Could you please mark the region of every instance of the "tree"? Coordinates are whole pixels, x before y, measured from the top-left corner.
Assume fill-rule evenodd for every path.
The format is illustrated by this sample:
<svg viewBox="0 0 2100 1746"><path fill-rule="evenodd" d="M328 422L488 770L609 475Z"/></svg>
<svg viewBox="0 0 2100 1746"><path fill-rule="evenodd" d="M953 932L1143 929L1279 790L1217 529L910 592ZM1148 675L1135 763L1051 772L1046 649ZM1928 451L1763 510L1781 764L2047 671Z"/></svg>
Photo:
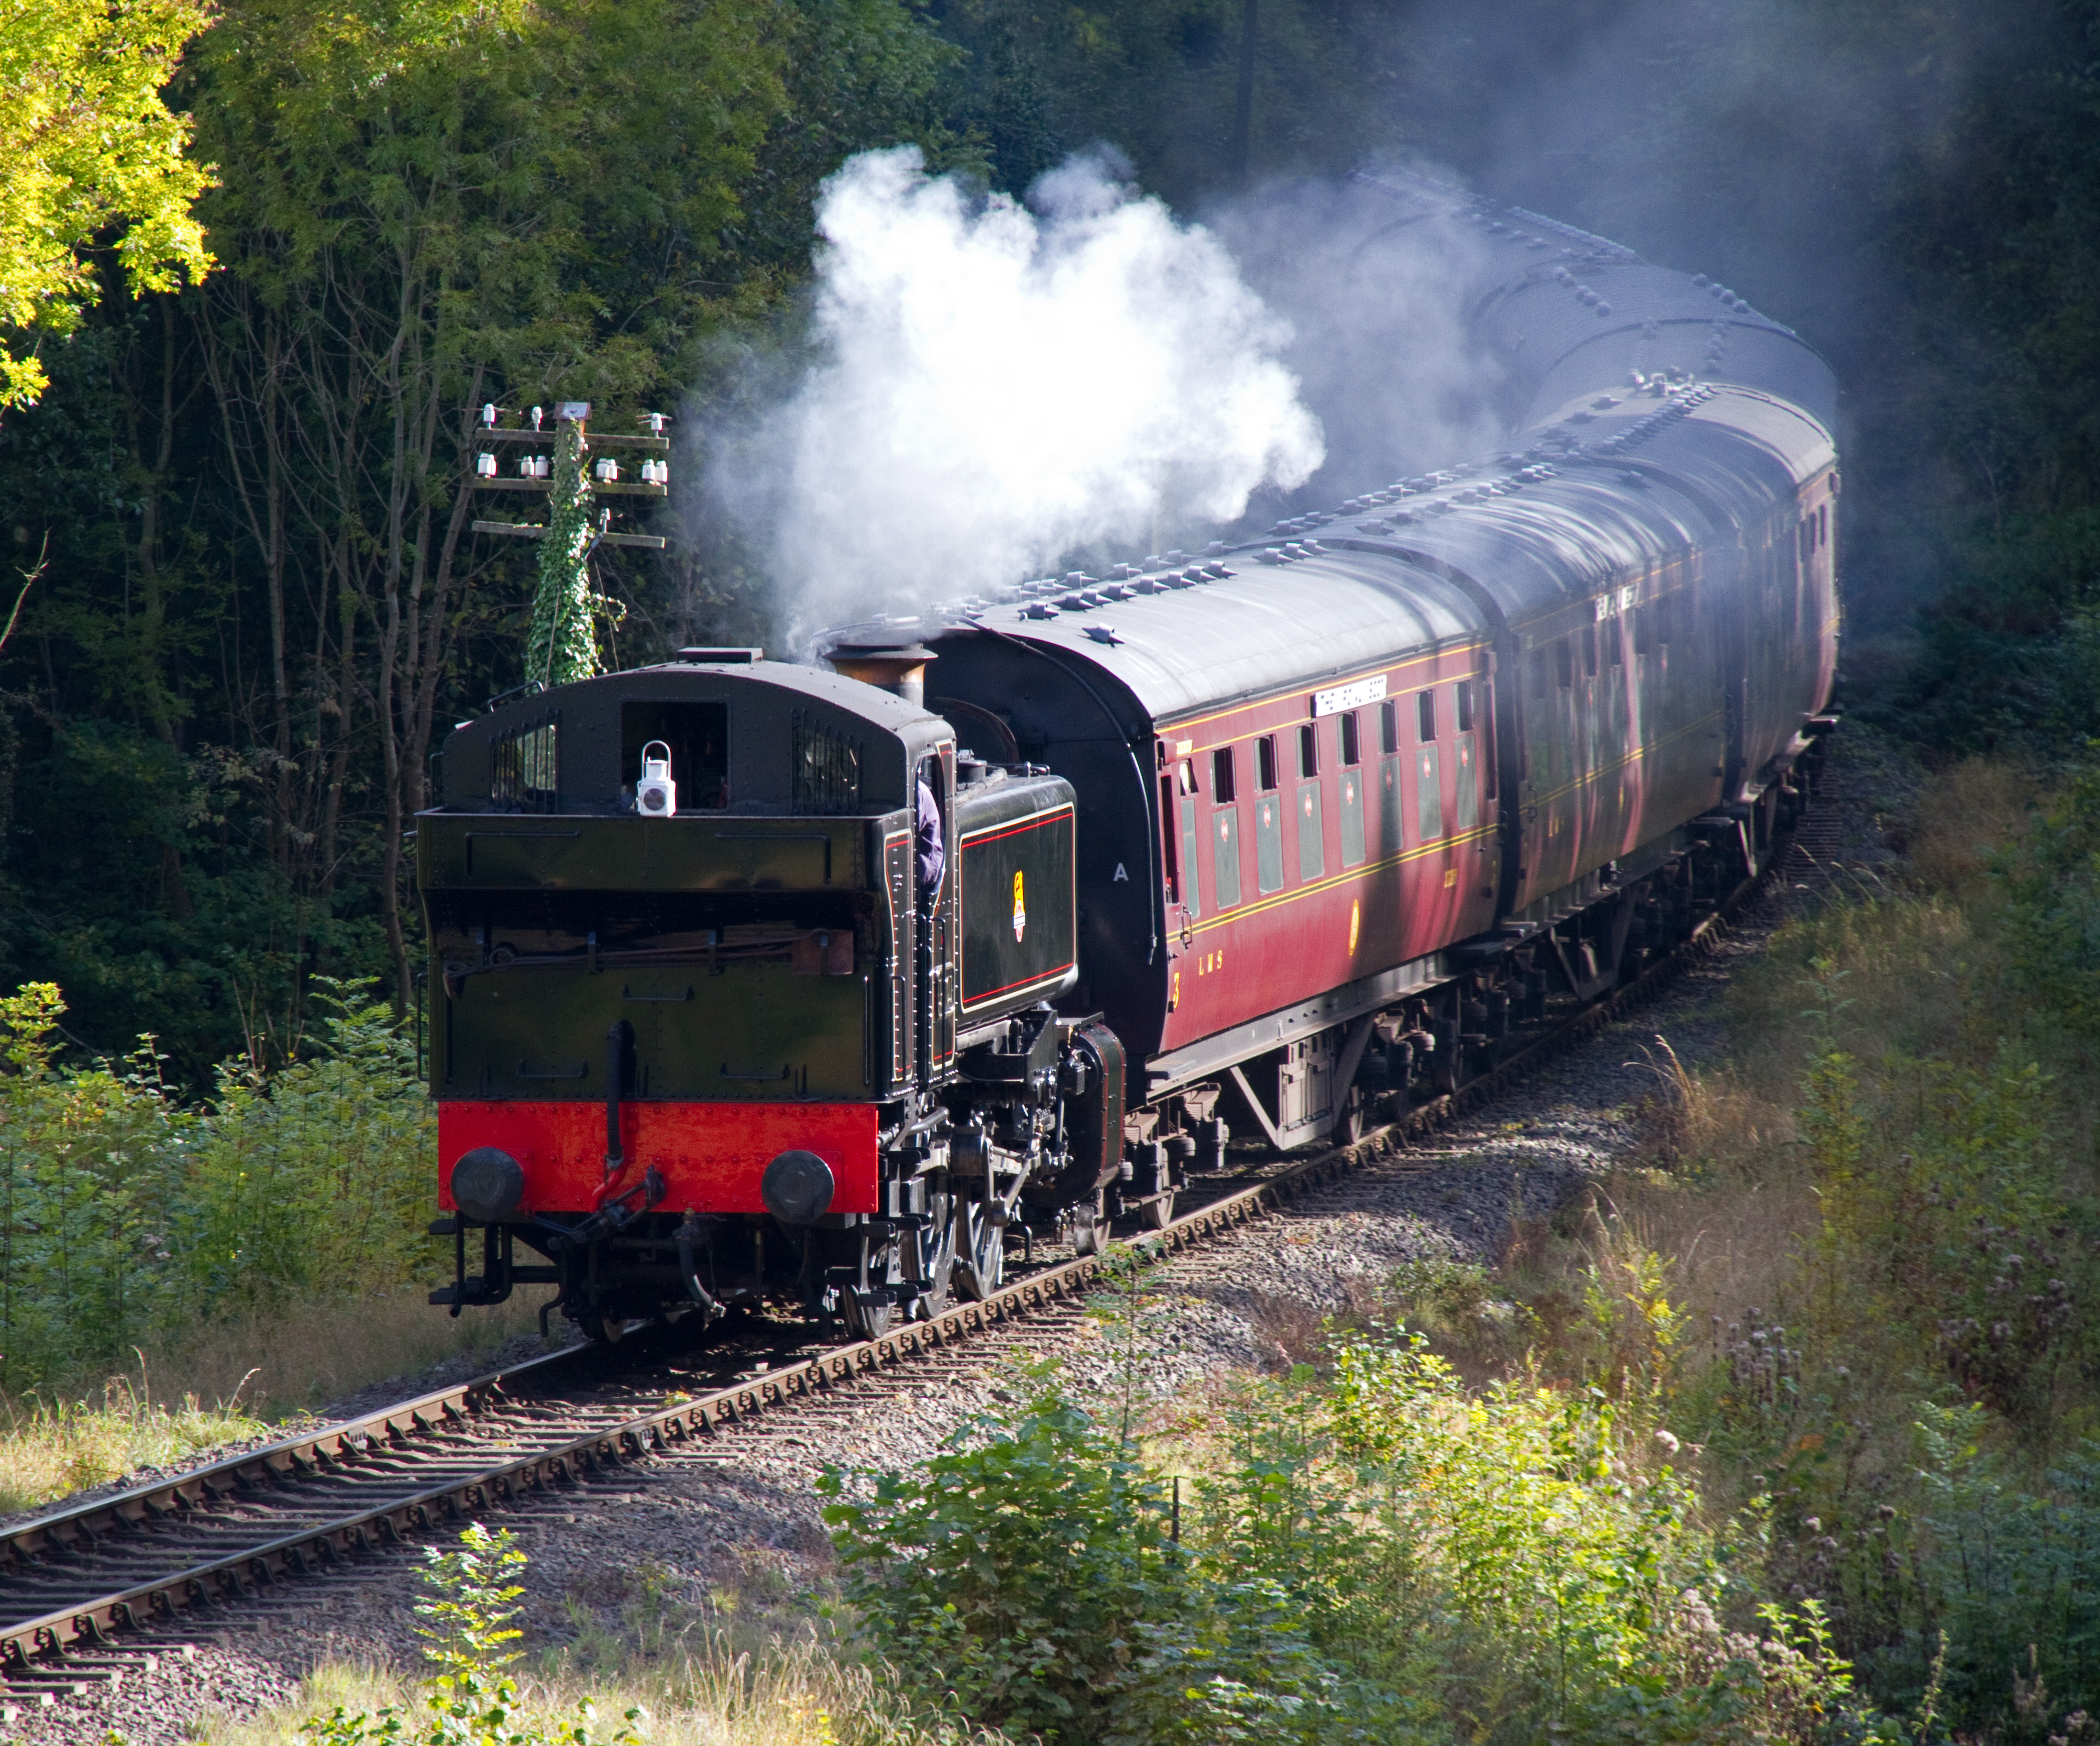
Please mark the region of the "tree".
<svg viewBox="0 0 2100 1746"><path fill-rule="evenodd" d="M213 264L192 207L211 179L209 169L188 159L190 119L169 112L160 99L182 48L211 18L205 0L0 0L0 160L8 166L0 182L0 408L33 403L47 382L36 352L38 331L66 333L100 294L94 244L112 230L114 260L125 279L139 289L165 290L203 276Z"/></svg>
<svg viewBox="0 0 2100 1746"><path fill-rule="evenodd" d="M426 800L426 757L478 570L505 562L472 540L474 412L486 399L520 404L573 398L598 403L599 425L680 384L680 361L722 305L714 271L741 211L737 192L784 99L773 9L752 0L576 0L538 7L465 0L396 0L330 13L295 0L245 0L206 42L200 106L210 149L242 170L210 206L230 268L205 298L205 344L247 558L262 566L271 648L271 735L284 774L283 843L309 844L320 884L333 882L358 722L374 727L382 822L375 880L399 1002L407 1000L410 952L401 898L403 829ZM307 735L296 734L285 632L296 593L318 620Z"/></svg>

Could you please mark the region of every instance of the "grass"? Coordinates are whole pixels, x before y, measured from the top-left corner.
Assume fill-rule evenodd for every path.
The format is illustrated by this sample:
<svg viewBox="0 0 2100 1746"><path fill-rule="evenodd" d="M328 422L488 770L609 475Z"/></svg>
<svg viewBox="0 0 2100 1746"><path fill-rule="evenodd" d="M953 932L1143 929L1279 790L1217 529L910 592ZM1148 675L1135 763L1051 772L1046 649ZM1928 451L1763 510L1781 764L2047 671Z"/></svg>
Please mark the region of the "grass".
<svg viewBox="0 0 2100 1746"><path fill-rule="evenodd" d="M276 1314L206 1325L184 1347L140 1355L138 1376L111 1377L95 1398L0 1400L0 1514L42 1508L77 1492L282 1429L311 1410L374 1383L398 1377L412 1390L417 1376L463 1355L492 1359L496 1348L519 1335L536 1333L538 1308L551 1287L521 1290L505 1305L452 1319L408 1294L374 1295L360 1301L295 1304Z"/></svg>
<svg viewBox="0 0 2100 1746"><path fill-rule="evenodd" d="M488 1746L545 1746L550 1741L616 1739L629 1711L643 1711L642 1738L658 1746L1006 1746L1002 1736L977 1732L905 1695L901 1681L834 1635L830 1620L812 1614L812 1596L788 1593L776 1583L735 1581L703 1597L681 1592L647 1563L617 1585L614 1612L571 1601L569 1641L538 1646L528 1660L516 1632L523 1559L505 1537L470 1526L461 1540L476 1558L430 1555L421 1576L426 1599L418 1607L430 1664L420 1670L381 1662L324 1661L308 1673L293 1700L245 1717L210 1709L190 1724L189 1737L216 1746L313 1746L315 1724L335 1713L367 1718L361 1730L320 1728L324 1740L392 1738L373 1732L388 1708L404 1719L400 1742L471 1738ZM481 1715L461 1731L434 1730L435 1679L471 1664L482 1682ZM579 1706L588 1701L596 1717L587 1733L578 1735ZM499 1682L515 1683L515 1702L503 1698Z"/></svg>
<svg viewBox="0 0 2100 1746"><path fill-rule="evenodd" d="M880 1739L888 1746L927 1746L959 1737L958 1731L920 1716L867 1669L849 1662L806 1631L756 1656L707 1638L654 1660L637 1656L608 1677L533 1676L523 1680L514 1726L521 1734L573 1726L580 1700L593 1703L602 1731L609 1735L629 1708L645 1710L650 1746L840 1746L840 1742ZM372 1715L389 1704L413 1715L419 1703L419 1681L398 1669L333 1661L320 1666L303 1681L297 1699L244 1721L206 1716L194 1736L210 1746L311 1746L303 1724L337 1708Z"/></svg>
<svg viewBox="0 0 2100 1746"><path fill-rule="evenodd" d="M239 1405L237 1395L205 1407L194 1395L185 1395L174 1408L150 1397L143 1365L136 1387L129 1378L113 1378L105 1385L101 1402L10 1403L0 1437L0 1512L13 1513L33 1509L77 1491L107 1483L143 1467L161 1467L261 1434L268 1427Z"/></svg>
<svg viewBox="0 0 2100 1746"><path fill-rule="evenodd" d="M409 1378L463 1354L488 1356L508 1341L537 1332L539 1310L554 1287L523 1287L504 1305L465 1311L456 1320L425 1302L421 1289L354 1298L297 1303L265 1316L245 1316L207 1325L185 1344L158 1357L156 1373L179 1375L180 1386L205 1397L223 1398L252 1373L244 1393L267 1416L279 1417L315 1408L390 1378ZM553 1330L558 1340L566 1334L567 1325L556 1319Z"/></svg>

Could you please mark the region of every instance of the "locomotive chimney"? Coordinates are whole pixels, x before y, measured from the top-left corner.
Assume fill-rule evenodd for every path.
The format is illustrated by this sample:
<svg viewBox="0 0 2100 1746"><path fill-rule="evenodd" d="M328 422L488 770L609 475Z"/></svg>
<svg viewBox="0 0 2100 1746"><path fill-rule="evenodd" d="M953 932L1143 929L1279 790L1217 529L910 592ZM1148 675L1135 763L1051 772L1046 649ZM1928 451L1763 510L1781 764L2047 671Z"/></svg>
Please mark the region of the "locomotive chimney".
<svg viewBox="0 0 2100 1746"><path fill-rule="evenodd" d="M894 694L907 702L923 708L924 702L924 675L927 664L938 657L922 644L910 640L880 641L865 638L840 642L830 650L825 658L837 672Z"/></svg>

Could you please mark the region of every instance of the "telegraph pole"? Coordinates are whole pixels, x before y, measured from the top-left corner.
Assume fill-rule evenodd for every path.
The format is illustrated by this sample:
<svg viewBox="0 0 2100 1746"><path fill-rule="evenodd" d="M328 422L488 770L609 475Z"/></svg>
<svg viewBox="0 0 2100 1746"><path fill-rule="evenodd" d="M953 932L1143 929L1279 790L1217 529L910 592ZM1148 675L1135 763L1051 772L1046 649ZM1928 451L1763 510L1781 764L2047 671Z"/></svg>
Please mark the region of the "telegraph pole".
<svg viewBox="0 0 2100 1746"><path fill-rule="evenodd" d="M589 577L589 555L600 544L664 549L667 542L660 536L611 531L611 510L597 509L598 496L668 496L668 417L660 413L642 414L644 433L634 435L588 434L589 402L559 403L552 427L545 425L543 408L533 407L519 429L501 428L505 410L491 403L483 408L475 462L477 489L545 493L549 498L548 521L540 524L475 519L473 531L541 541L526 664L526 682L548 688L593 677L599 671L594 618L603 603ZM623 479L617 455L594 451L645 450L636 479ZM499 452L514 456L514 473L507 474Z"/></svg>

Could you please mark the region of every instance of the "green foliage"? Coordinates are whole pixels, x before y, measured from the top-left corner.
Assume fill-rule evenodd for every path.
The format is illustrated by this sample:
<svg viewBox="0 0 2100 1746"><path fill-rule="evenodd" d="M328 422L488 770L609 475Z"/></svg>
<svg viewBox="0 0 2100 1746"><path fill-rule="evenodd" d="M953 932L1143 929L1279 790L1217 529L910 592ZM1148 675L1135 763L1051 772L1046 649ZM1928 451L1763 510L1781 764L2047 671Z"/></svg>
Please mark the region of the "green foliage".
<svg viewBox="0 0 2100 1746"><path fill-rule="evenodd" d="M160 97L183 46L212 16L205 0L135 0L118 8L88 0L13 0L0 10L0 152L10 168L0 190L0 330L69 331L101 289L88 249L97 232L117 228L117 261L139 289L167 291L186 276L200 278L213 264L192 209L210 174L183 154L192 131L187 117L170 113ZM0 341L0 408L33 402L47 384L34 351Z"/></svg>
<svg viewBox="0 0 2100 1746"><path fill-rule="evenodd" d="M437 1669L423 1702L426 1719L416 1732L402 1711L388 1705L373 1715L337 1707L328 1718L311 1717L301 1730L320 1746L367 1746L367 1743L400 1743L400 1746L639 1746L642 1710L628 1710L624 1726L610 1736L596 1733L594 1708L587 1699L578 1703L573 1722L560 1725L553 1734L520 1719L518 1685L506 1670L516 1661L518 1600L524 1589L514 1580L527 1563L508 1529L491 1532L477 1523L463 1530L458 1550L428 1550L423 1576L427 1596L417 1605L427 1657Z"/></svg>
<svg viewBox="0 0 2100 1746"><path fill-rule="evenodd" d="M1874 699L1868 712L1877 723L1944 753L2001 752L2058 763L2085 739L2100 703L2100 627L2093 616L2100 602L2100 508L2082 505L1995 519L1953 545L1948 592L1923 615L1923 638L1913 664L1887 697Z"/></svg>
<svg viewBox="0 0 2100 1746"><path fill-rule="evenodd" d="M386 1008L370 1001L368 987L324 983L325 1015L312 1053L271 1074L240 1063L221 1069L218 1097L186 1148L188 1180L179 1228L192 1299L208 1314L235 1307L255 1308L355 1280L368 1287L399 1282L409 1266L429 1253L420 1238L428 1216L435 1117L421 1078L413 1043Z"/></svg>
<svg viewBox="0 0 2100 1746"><path fill-rule="evenodd" d="M20 753L0 734L0 756L18 812L33 819L66 817L64 827L16 830L0 860L0 981L56 982L68 991L68 1032L89 1054L117 1055L139 1034L152 1033L171 1078L194 1096L209 1091L219 1062L236 1054L274 1065L297 1054L313 1021L307 1002L311 973L354 977L382 972L386 946L370 888L342 884L323 897L306 893L270 853L266 816L274 780L268 760L210 751L192 757L118 720L24 734Z"/></svg>
<svg viewBox="0 0 2100 1746"><path fill-rule="evenodd" d="M1346 1739L1388 1709L1317 1652L1299 1622L1296 1594L1271 1580L1213 1567L1178 1537L1169 1484L1074 1404L1045 1392L1012 1417L972 1426L916 1475L876 1476L870 1497L852 1498L836 1472L820 1482L849 1587L873 1641L897 1664L940 1682L972 1719L1057 1742Z"/></svg>
<svg viewBox="0 0 2100 1746"><path fill-rule="evenodd" d="M244 1064L223 1069L218 1100L203 1108L185 1105L161 1077L150 1043L123 1064L74 1069L60 1062L55 1035L64 1009L57 988L46 983L0 999L9 1072L0 1077L0 1384L9 1391L82 1381L124 1366L134 1346L165 1339L216 1313L266 1307L314 1290L383 1289L407 1277L431 1252L421 1231L433 1123L409 1043L365 987L337 985L324 1003L333 1007L313 1056L271 1076Z"/></svg>
<svg viewBox="0 0 2100 1746"><path fill-rule="evenodd" d="M2087 1037L2100 1037L2100 765L2089 764L2074 771L2022 840L2005 852L1999 863L2006 892L2008 932L2014 971L2027 993L2045 1003L2051 1013Z"/></svg>
<svg viewBox="0 0 2100 1746"><path fill-rule="evenodd" d="M1608 1737L1652 1742L1879 1738L1886 1729L1858 1699L1820 1610L1770 1608L1731 1634L1705 1596L1735 1597L1725 1543L1698 1525L1696 1492L1666 1466L1649 1467L1620 1435L1614 1409L1595 1391L1502 1387L1475 1396L1418 1339L1342 1339L1330 1387L1305 1369L1244 1400L1183 1501L1179 1484L1054 1391L969 1430L913 1475L826 1476L827 1510L862 1625L882 1654L975 1719L1057 1742L1436 1740Z"/></svg>
<svg viewBox="0 0 2100 1746"><path fill-rule="evenodd" d="M1476 1630L1517 1654L1505 1675L1529 1702L1546 1701L1563 1715L1635 1667L1664 1629L1678 1595L1712 1587L1720 1574L1719 1551L1691 1522L1693 1492L1665 1466L1643 1473L1626 1470L1612 1404L1595 1388L1563 1391L1499 1382L1476 1396L1418 1340L1401 1343L1345 1342L1335 1355L1335 1413L1343 1447L1376 1462L1387 1484L1382 1508L1395 1545L1438 1572L1449 1604Z"/></svg>

